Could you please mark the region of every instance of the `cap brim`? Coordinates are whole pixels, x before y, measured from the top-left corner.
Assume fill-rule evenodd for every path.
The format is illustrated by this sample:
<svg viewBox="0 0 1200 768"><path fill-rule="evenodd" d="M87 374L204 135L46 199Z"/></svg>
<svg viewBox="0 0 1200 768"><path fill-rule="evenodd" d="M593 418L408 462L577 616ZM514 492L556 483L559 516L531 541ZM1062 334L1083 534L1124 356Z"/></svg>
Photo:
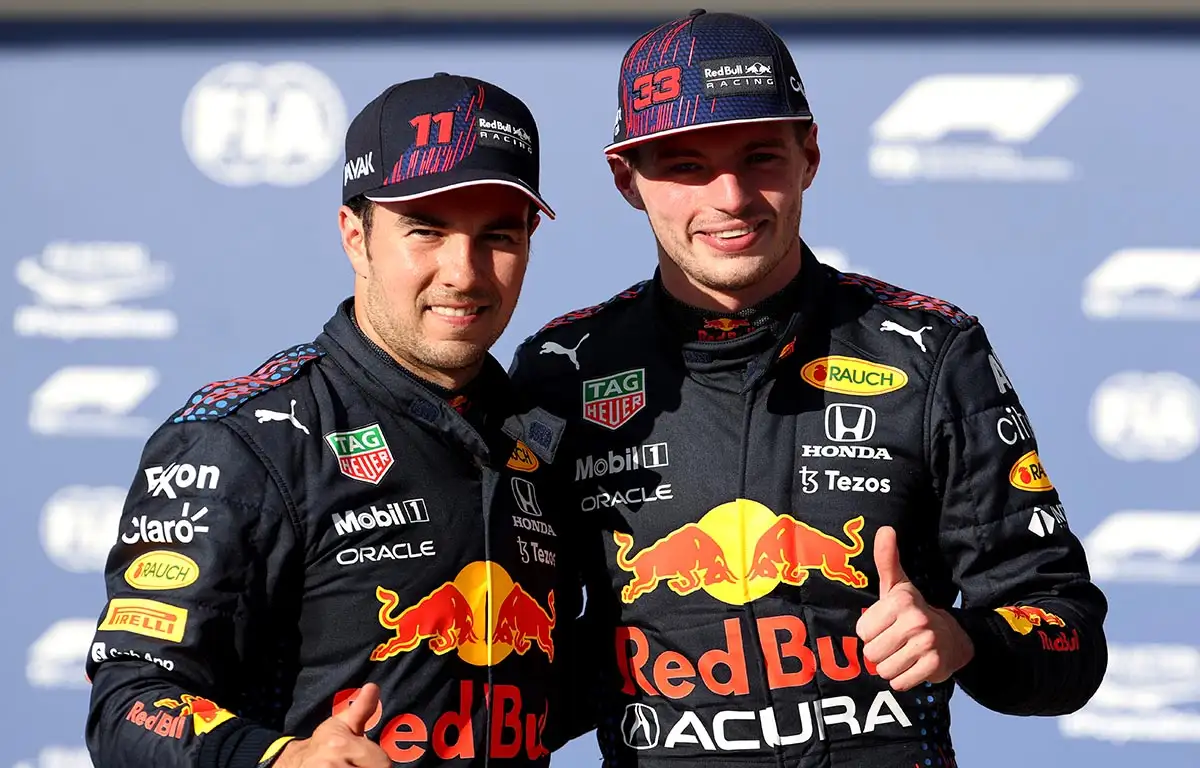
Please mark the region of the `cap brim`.
<svg viewBox="0 0 1200 768"><path fill-rule="evenodd" d="M743 118L695 124L656 132L645 136L629 139L606 146L603 151L606 154L622 151L655 140L670 136L701 129L743 124L784 121L813 121L813 114L798 114L785 116L750 118Z"/></svg>
<svg viewBox="0 0 1200 768"><path fill-rule="evenodd" d="M366 198L374 202L402 202L414 200L461 188L486 185L498 185L518 189L527 195L543 213L553 220L557 215L540 195L522 180L508 174L493 172L481 172L477 177L473 178L469 175L455 174L455 180L434 186L428 189L407 194L388 194L389 187L383 187L364 194Z"/></svg>

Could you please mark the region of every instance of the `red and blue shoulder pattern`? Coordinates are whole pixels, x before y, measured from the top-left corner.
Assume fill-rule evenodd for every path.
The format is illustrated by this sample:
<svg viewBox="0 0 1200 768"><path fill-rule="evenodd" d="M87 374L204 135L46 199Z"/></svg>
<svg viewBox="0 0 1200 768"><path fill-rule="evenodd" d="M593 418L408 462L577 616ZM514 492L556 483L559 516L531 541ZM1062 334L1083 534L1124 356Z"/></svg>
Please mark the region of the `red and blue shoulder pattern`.
<svg viewBox="0 0 1200 768"><path fill-rule="evenodd" d="M277 387L296 376L305 365L321 357L325 352L312 343L305 343L282 351L271 357L250 375L211 383L198 390L191 396L187 405L177 411L170 420L174 423L178 423L219 419L232 413L249 400Z"/></svg>
<svg viewBox="0 0 1200 768"><path fill-rule="evenodd" d="M523 343L527 343L543 333L593 316L605 309L616 304L634 299L643 293L650 284L651 280L645 280L634 285L598 304L580 309L574 310L551 320L536 332L528 337Z"/></svg>
<svg viewBox="0 0 1200 768"><path fill-rule="evenodd" d="M842 273L835 270L834 277L839 284L861 288L871 295L881 304L897 308L933 312L946 318L954 326L978 322L977 318L967 313L958 307L944 300L916 293L890 284L877 279L853 273Z"/></svg>

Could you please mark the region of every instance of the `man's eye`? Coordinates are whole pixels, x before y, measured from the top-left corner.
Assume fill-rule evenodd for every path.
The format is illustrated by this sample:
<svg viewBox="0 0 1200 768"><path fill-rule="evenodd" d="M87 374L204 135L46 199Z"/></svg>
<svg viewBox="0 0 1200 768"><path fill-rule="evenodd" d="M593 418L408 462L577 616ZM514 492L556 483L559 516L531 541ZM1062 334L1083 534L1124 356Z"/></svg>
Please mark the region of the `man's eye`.
<svg viewBox="0 0 1200 768"><path fill-rule="evenodd" d="M408 234L423 238L431 238L438 237L440 233L434 230L426 229L414 229Z"/></svg>
<svg viewBox="0 0 1200 768"><path fill-rule="evenodd" d="M686 163L678 163L670 166L669 170L674 173L690 173L698 171L700 168L700 164L688 162Z"/></svg>
<svg viewBox="0 0 1200 768"><path fill-rule="evenodd" d="M489 233L485 236L489 241L509 244L514 244L518 241L513 235L502 232L496 232L494 233Z"/></svg>
<svg viewBox="0 0 1200 768"><path fill-rule="evenodd" d="M779 155L771 153L755 153L749 156L749 162L758 164L773 161L780 158Z"/></svg>

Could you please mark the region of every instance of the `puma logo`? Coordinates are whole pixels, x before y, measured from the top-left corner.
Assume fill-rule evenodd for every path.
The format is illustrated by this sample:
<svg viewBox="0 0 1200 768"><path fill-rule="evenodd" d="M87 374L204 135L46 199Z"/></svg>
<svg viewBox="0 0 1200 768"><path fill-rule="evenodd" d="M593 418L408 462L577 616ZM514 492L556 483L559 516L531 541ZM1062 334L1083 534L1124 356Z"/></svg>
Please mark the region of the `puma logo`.
<svg viewBox="0 0 1200 768"><path fill-rule="evenodd" d="M580 367L576 354L579 347L590 335L590 333L585 333L573 348L566 348L555 342L549 341L544 343L541 348L540 354L559 354L567 356L578 371Z"/></svg>
<svg viewBox="0 0 1200 768"><path fill-rule="evenodd" d="M884 320L880 327L880 331L892 331L911 338L918 346L922 352L928 352L921 337L924 331L932 329L932 326L925 326L915 331L899 325L891 320Z"/></svg>
<svg viewBox="0 0 1200 768"><path fill-rule="evenodd" d="M275 421L289 421L293 426L307 434L311 434L306 426L299 422L295 415L296 400L291 399L291 413L285 413L264 409L255 410L254 414L260 424Z"/></svg>

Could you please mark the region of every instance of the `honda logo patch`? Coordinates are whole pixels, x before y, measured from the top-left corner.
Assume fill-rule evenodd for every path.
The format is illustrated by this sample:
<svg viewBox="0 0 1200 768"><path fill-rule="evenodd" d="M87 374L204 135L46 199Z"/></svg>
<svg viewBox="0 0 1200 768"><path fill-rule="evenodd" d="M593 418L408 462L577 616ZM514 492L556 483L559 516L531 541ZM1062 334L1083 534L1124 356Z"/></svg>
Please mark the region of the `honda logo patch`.
<svg viewBox="0 0 1200 768"><path fill-rule="evenodd" d="M513 477L511 483L514 497L519 510L525 515L533 517L541 517L542 513L538 505L534 486L528 479Z"/></svg>
<svg viewBox="0 0 1200 768"><path fill-rule="evenodd" d="M837 403L827 406L825 416L825 430L829 441L847 443L862 442L872 439L876 425L876 413L872 407L856 404Z"/></svg>

